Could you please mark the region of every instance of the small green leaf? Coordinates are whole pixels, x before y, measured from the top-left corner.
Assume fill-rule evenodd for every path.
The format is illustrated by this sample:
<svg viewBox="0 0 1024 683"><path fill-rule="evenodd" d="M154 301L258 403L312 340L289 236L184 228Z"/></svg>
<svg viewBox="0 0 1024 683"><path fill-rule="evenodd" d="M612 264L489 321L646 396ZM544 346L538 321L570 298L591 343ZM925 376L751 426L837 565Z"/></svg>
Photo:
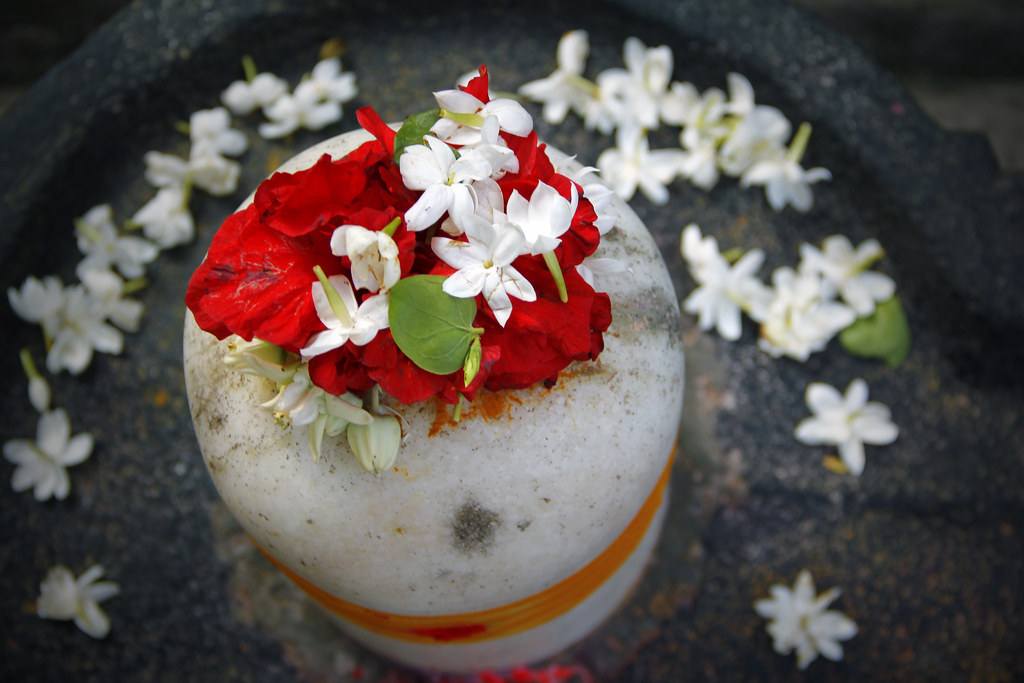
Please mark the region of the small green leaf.
<svg viewBox="0 0 1024 683"><path fill-rule="evenodd" d="M445 277L437 275L416 275L399 280L389 292L389 323L393 339L401 351L419 367L434 374L445 375L455 372L464 367L473 342L483 330L472 327L477 309L475 299L453 297L443 291L442 287Z"/></svg>
<svg viewBox="0 0 1024 683"><path fill-rule="evenodd" d="M909 326L899 296L894 296L888 301L878 304L874 313L869 316L861 318L839 333L840 342L846 350L855 355L866 357L883 359L892 367L898 366L905 358L909 352L911 340Z"/></svg>
<svg viewBox="0 0 1024 683"><path fill-rule="evenodd" d="M436 108L408 117L397 132L394 141L394 160L397 164L405 148L410 145L423 144L423 137L429 133L431 127L440 119L441 110Z"/></svg>

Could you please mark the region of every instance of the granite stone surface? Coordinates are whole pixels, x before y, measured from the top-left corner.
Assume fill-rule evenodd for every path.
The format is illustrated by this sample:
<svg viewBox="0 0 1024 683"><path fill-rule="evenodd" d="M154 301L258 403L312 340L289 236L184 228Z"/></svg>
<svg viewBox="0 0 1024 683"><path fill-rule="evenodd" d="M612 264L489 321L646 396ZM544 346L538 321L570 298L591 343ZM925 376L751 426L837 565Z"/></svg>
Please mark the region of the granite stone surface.
<svg viewBox="0 0 1024 683"><path fill-rule="evenodd" d="M631 202L659 242L681 299L694 287L678 252L679 230L694 219L724 247L764 248L769 269L797 263L798 246L841 231L855 241L877 236L888 253L878 267L897 281L914 337L911 355L898 369L847 355L835 344L805 363L771 359L759 350L751 324L734 344L697 329L694 318L683 316L688 363L687 400L666 530L646 579L620 613L588 640L556 659L608 681L800 679L793 658L777 656L752 605L774 583L791 584L801 568L811 569L820 590L842 587L837 606L861 627L841 662L814 661L805 677L816 680L1011 680L1024 677L1023 595L1024 449L1021 408L1024 301L1021 270L1022 178L1001 172L981 136L947 134L926 117L903 85L848 41L792 5L747 1L589 3L587 14L570 1L492 3L498 23L472 3L452 0L444 14L427 14L415 3L142 1L128 6L15 102L0 120L0 251L5 287L18 287L29 274L74 278L73 218L106 201L122 221L153 195L142 177L145 150L187 154L188 142L173 126L197 109L214 105L245 54L293 83L314 63L323 41L340 38L346 67L358 74L360 93L336 128L272 143L251 135L241 185L247 191L281 161L325 136L355 127L354 108L369 103L388 120L431 106L429 93L486 61L500 90L549 73L560 33L586 27L593 47L588 74L621 63L621 43L629 35L674 49L676 78L722 88L731 69L750 77L759 100L815 127L805 161L829 167L835 178L815 188L816 206L807 214L771 211L761 194L725 179L710 193L676 182L667 206ZM91 430L98 442L90 460L71 470L71 497L41 504L7 489L0 504L0 605L5 615L1 669L10 680L415 680L346 642L321 614L259 556L217 500L191 433L180 365L184 287L218 224L241 200L196 195L197 243L162 254L140 296L148 313L119 356L98 355L85 374L53 377L54 404L68 409L76 431ZM867 379L873 399L889 404L902 433L894 445L869 448L863 476L837 475L822 464L830 450L796 443L791 430L807 414L802 391L813 380L844 388L855 376ZM78 574L98 561L123 592L104 605L114 624L109 638L94 642L71 624L41 620L33 613L39 583L50 565L63 562ZM0 306L0 327L8 331L0 368L9 379L0 421L0 440L32 437L36 415L26 400L16 352L26 346L42 360L40 333ZM540 135L591 164L610 142L573 120L554 128L538 120ZM239 124L252 134L255 118Z"/></svg>

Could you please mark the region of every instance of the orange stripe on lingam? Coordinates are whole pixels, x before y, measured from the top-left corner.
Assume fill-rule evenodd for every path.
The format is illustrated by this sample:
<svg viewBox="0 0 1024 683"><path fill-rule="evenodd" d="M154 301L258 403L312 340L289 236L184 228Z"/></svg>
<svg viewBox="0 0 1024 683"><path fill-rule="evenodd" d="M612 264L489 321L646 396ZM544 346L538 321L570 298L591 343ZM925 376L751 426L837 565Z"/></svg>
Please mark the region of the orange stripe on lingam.
<svg viewBox="0 0 1024 683"><path fill-rule="evenodd" d="M674 450L653 490L629 525L603 552L574 574L538 593L506 605L469 613L450 615L402 615L383 612L363 607L334 596L296 574L257 544L263 554L289 578L322 606L344 619L366 630L398 640L423 643L472 643L507 637L526 631L556 619L582 602L608 580L634 552L649 528L662 502L669 479L675 454Z"/></svg>

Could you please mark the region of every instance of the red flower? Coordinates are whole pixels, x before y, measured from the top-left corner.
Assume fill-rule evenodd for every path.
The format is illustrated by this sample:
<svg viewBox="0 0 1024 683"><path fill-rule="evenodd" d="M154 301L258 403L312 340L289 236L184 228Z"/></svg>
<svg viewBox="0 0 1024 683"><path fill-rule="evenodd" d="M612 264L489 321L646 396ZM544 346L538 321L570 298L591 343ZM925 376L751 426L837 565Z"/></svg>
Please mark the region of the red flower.
<svg viewBox="0 0 1024 683"><path fill-rule="evenodd" d="M323 155L312 167L295 173L276 173L261 184L251 205L228 217L214 237L209 252L189 283L186 302L200 327L222 339L234 333L250 341L254 336L296 353L308 345L311 336L324 329L313 304L311 288L316 279L313 267L320 266L327 275L350 275L351 261L330 253L330 238L337 226L351 224L378 231L403 216L420 195L407 189L392 157L395 132L370 108L357 112L360 123L375 137L339 160ZM568 303L560 301L556 284L542 256L522 255L512 263L534 286L538 298L531 302L516 300L505 327L497 323L489 306L478 296L475 326L483 328L481 366L472 384L466 388L461 370L442 377L423 370L401 351L386 328L363 347L349 343L308 360L311 380L331 394L366 391L376 384L403 404L423 401L435 396L453 405L463 396L471 399L479 389L525 388L541 381L551 384L571 361L595 359L603 348L603 335L611 321L609 297L592 289L575 268L598 247L599 238L592 204L581 195L575 216L555 252L568 294ZM541 181L549 184L567 199L573 193L574 181L556 172L534 132L524 137L504 135L519 162L519 172L506 174L497 181L506 200L515 190L528 199ZM429 248L432 231L410 232L402 221L391 235L398 247L401 276L430 273L448 276L454 271ZM487 103L488 74L483 66L463 90Z"/></svg>

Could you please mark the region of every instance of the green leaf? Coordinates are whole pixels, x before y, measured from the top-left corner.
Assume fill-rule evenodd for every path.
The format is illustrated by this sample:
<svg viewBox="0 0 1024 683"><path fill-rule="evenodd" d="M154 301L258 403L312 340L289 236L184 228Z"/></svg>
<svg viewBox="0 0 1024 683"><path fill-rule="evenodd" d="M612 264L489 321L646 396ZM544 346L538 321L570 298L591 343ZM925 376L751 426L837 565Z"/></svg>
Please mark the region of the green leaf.
<svg viewBox="0 0 1024 683"><path fill-rule="evenodd" d="M839 333L840 342L847 351L859 356L884 359L891 367L898 366L909 353L911 338L909 327L904 310L898 296L894 296L888 301L878 304L874 313L869 316L861 318Z"/></svg>
<svg viewBox="0 0 1024 683"><path fill-rule="evenodd" d="M408 117L397 132L394 141L394 160L397 164L405 148L410 145L423 144L423 137L429 133L431 128L439 119L441 115L441 110L436 108Z"/></svg>
<svg viewBox="0 0 1024 683"><path fill-rule="evenodd" d="M434 374L445 375L455 372L464 367L473 341L482 333L482 329L472 327L477 310L475 298L455 298L444 292L442 288L445 277L437 275L416 275L399 280L389 292L389 323L393 339L401 351L419 367Z"/></svg>

